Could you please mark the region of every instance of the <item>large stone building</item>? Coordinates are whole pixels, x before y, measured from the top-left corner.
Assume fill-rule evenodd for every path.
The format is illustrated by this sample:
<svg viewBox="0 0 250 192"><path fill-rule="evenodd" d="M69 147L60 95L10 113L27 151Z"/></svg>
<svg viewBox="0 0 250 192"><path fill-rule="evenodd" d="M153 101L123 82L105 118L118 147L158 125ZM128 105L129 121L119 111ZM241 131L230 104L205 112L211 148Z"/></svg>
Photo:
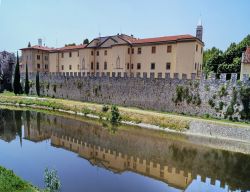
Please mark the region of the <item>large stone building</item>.
<svg viewBox="0 0 250 192"><path fill-rule="evenodd" d="M247 47L246 51L242 54L242 58L241 71L241 79L243 79L243 74L250 74L250 47Z"/></svg>
<svg viewBox="0 0 250 192"><path fill-rule="evenodd" d="M123 34L119 34L112 36L94 38L88 45L70 46L56 49L40 46L27 47L22 49L22 56L21 69L24 73L26 63L28 65L30 73L38 71L45 72L82 72L94 74L99 73L99 74L124 73L142 75L144 72L148 74L153 73L157 74L160 73L164 74L168 73L172 78L175 73L183 74L187 74L190 79L191 72L198 76L201 74L203 58L203 50L204 44L202 41L202 35L203 29L201 25L197 25L196 37L189 35L183 35L159 37L155 38L140 39Z"/></svg>

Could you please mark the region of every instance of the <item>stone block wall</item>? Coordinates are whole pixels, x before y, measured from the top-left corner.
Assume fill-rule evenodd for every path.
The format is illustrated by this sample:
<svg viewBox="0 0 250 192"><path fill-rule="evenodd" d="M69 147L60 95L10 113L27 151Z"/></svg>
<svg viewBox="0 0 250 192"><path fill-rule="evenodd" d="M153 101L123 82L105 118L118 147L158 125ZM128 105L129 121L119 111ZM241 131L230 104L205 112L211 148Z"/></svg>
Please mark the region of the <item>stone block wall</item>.
<svg viewBox="0 0 250 192"><path fill-rule="evenodd" d="M180 75L176 73L174 78L170 78L168 74L163 75L153 74L129 74L125 73L101 74L96 75L92 74L76 73L41 73L40 76L41 95L58 98L70 99L79 101L100 103L101 104L115 104L123 106L137 107L143 109L155 110L160 111L202 116L206 115L219 118L224 118L227 114L228 108L232 103L235 93L237 97L233 105L234 113L230 115L232 119L240 119L240 112L243 108L239 93L241 87L250 85L249 78L246 74L242 82L237 81L237 74L232 74L230 80L226 80L226 74L222 74L218 80L213 74L208 79L203 75L200 79L196 79L195 74L191 74L192 79L187 79L185 74ZM31 73L30 76L32 94L36 94L35 78L36 74ZM25 78L23 73L22 78Z"/></svg>

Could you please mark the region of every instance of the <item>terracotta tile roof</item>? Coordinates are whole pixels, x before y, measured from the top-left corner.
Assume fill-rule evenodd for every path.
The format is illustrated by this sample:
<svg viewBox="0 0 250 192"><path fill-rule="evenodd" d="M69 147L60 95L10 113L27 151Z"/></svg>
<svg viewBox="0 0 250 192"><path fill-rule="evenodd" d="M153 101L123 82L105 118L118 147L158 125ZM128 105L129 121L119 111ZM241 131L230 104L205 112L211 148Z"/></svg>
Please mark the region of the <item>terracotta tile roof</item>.
<svg viewBox="0 0 250 192"><path fill-rule="evenodd" d="M33 50L31 49L46 51L51 51L54 49L52 48L41 46L35 45L35 46L19 49L22 50Z"/></svg>
<svg viewBox="0 0 250 192"><path fill-rule="evenodd" d="M131 42L134 44L138 44L151 43L164 42L173 41L188 40L195 39L197 38L191 35L179 35L177 36L167 36L161 37L151 38L141 39L137 39Z"/></svg>
<svg viewBox="0 0 250 192"><path fill-rule="evenodd" d="M56 49L56 51L67 51L74 50L83 49L88 45L86 44L80 44L82 45L70 46L64 47Z"/></svg>
<svg viewBox="0 0 250 192"><path fill-rule="evenodd" d="M80 44L82 45L70 46L59 48L52 48L41 46L36 45L36 46L29 47L20 49L21 50L38 50L52 52L63 51L76 50L85 48L88 45L84 44Z"/></svg>
<svg viewBox="0 0 250 192"><path fill-rule="evenodd" d="M247 48L244 54L243 63L249 63L250 65L250 47L247 47Z"/></svg>

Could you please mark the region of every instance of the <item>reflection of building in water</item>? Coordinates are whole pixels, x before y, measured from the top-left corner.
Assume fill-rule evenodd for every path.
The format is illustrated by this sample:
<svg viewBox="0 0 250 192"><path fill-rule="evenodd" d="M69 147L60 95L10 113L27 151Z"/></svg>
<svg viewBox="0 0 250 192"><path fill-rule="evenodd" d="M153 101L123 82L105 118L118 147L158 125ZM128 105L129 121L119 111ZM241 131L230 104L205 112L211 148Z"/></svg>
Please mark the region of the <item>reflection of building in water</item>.
<svg viewBox="0 0 250 192"><path fill-rule="evenodd" d="M178 171L177 172L175 168L171 168L167 166L160 166L160 164L130 156L125 155L115 151L111 151L107 149L84 143L74 139L66 137L58 137L54 134L51 138L51 143L56 146L64 148L68 150L73 151L77 153L82 157L86 158L92 163L96 165L102 166L114 172L118 172L131 171L139 173L147 176L152 177L165 182L174 187L181 189L186 189L193 179L190 173L185 174L184 171Z"/></svg>
<svg viewBox="0 0 250 192"><path fill-rule="evenodd" d="M30 122L25 124L25 136L35 141L40 141L51 137L52 145L60 147L77 153L91 162L96 165L104 167L115 172L131 171L157 179L167 183L180 189L186 189L195 178L196 180L197 175L201 175L201 182L215 186L216 180L220 180L220 185L223 189L227 184L230 190L234 191L239 189L246 191L250 189L250 182L249 184L250 172L245 171L250 169L250 157L239 153L235 153L198 146L191 143L184 138L166 134L163 135L152 131L130 127L120 127L116 134L112 134L100 124L92 121L79 121L56 116L32 113ZM211 178L208 183L206 178Z"/></svg>

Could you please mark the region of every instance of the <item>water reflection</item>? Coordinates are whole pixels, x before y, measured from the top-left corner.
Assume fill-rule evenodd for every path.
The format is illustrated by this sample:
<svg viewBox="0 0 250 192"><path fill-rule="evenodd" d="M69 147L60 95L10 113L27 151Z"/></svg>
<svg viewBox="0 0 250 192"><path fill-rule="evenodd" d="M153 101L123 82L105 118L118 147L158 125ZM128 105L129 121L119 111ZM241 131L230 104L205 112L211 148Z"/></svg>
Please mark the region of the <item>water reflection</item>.
<svg viewBox="0 0 250 192"><path fill-rule="evenodd" d="M250 189L250 157L246 155L208 148L195 145L188 142L185 137L178 137L171 135L163 134L137 128L129 127L122 127L117 130L115 134L110 132L107 128L103 128L102 124L89 121L84 122L52 115L47 115L42 113L2 110L0 118L0 139L9 142L15 139L18 134L22 146L22 124L24 128L24 138L33 142L39 142L50 139L53 146L77 153L81 157L86 159L92 164L109 170L115 173L121 173L127 171L134 172L163 182L177 189L193 191L192 183L205 183L211 186L218 185L221 189L246 191Z"/></svg>

